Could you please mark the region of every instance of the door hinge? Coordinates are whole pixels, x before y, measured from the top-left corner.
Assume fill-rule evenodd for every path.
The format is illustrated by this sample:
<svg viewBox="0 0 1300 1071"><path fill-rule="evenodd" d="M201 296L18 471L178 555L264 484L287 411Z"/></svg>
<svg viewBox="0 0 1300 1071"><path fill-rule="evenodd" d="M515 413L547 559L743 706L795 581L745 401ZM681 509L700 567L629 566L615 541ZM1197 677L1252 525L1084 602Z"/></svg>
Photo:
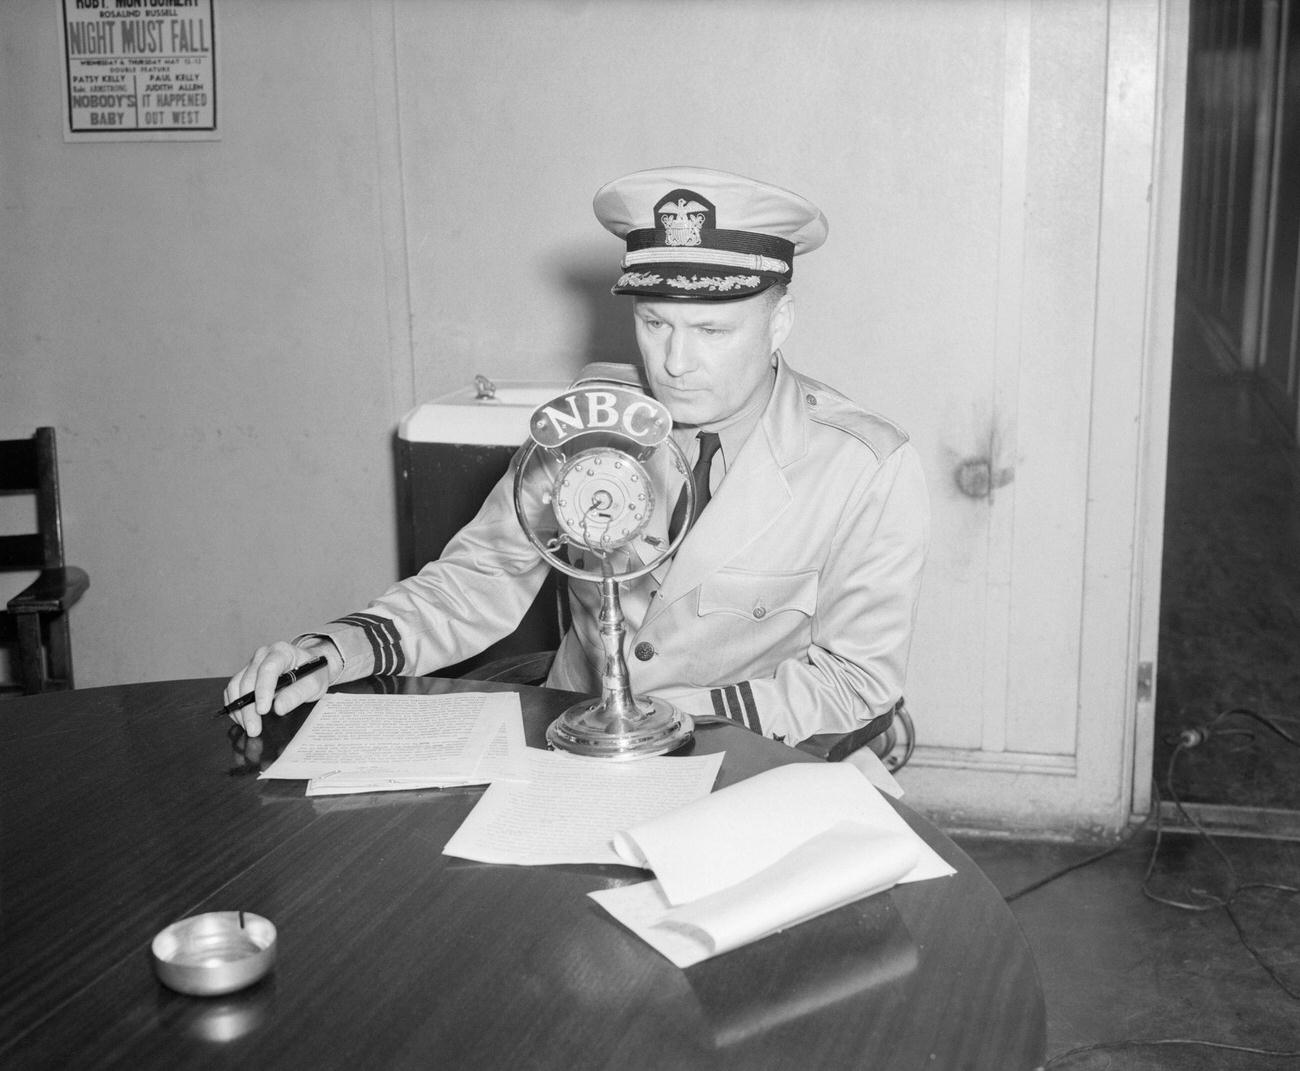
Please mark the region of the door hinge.
<svg viewBox="0 0 1300 1071"><path fill-rule="evenodd" d="M1153 663L1149 661L1139 662L1137 673L1137 702L1143 702L1151 701L1153 694Z"/></svg>

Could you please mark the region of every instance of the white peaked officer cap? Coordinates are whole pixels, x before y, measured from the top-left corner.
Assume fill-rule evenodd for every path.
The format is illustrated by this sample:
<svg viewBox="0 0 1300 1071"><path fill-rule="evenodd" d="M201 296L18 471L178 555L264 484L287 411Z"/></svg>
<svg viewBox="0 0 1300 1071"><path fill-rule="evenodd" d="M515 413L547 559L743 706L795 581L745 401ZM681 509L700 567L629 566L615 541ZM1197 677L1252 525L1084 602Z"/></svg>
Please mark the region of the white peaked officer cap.
<svg viewBox="0 0 1300 1071"><path fill-rule="evenodd" d="M730 300L757 294L778 283L791 281L794 257L818 248L826 239L828 224L820 210L806 199L786 189L730 173L698 167L676 166L636 172L608 183L595 193L593 208L600 223L627 243L621 274L611 292L620 294L700 300Z"/></svg>

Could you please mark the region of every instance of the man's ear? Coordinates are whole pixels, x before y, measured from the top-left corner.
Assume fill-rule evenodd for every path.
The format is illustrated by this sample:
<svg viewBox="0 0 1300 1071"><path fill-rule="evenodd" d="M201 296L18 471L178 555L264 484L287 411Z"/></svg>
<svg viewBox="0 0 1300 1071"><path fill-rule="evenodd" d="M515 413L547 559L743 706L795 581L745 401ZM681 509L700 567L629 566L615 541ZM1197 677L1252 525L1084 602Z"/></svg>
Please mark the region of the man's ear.
<svg viewBox="0 0 1300 1071"><path fill-rule="evenodd" d="M792 330L794 319L794 297L787 291L778 301L772 309L769 319L772 353L781 348Z"/></svg>

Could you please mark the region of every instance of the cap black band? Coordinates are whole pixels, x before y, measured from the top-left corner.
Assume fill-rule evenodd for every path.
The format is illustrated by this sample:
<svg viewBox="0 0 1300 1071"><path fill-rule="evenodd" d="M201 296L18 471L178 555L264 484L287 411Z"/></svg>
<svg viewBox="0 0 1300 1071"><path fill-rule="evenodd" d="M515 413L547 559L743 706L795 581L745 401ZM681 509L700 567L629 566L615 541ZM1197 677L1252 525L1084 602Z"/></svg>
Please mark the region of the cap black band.
<svg viewBox="0 0 1300 1071"><path fill-rule="evenodd" d="M785 239L760 233L709 228L702 228L700 245L693 248L709 248L747 254L759 255L791 262L795 254L794 243ZM631 252L647 248L658 248L671 249L664 230L656 228L631 230L626 235L626 251Z"/></svg>

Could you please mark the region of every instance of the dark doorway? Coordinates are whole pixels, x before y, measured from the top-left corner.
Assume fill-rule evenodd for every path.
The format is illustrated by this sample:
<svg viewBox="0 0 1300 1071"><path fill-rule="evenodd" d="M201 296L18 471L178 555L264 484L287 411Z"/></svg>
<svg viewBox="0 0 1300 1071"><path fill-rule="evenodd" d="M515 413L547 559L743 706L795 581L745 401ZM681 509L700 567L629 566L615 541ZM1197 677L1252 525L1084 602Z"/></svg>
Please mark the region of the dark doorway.
<svg viewBox="0 0 1300 1071"><path fill-rule="evenodd" d="M1297 448L1297 250L1300 246L1300 11L1294 0L1262 5L1238 0L1194 0L1191 12L1178 305L1173 358L1153 776L1161 797L1195 804L1208 823L1248 832L1300 833L1300 452Z"/></svg>

